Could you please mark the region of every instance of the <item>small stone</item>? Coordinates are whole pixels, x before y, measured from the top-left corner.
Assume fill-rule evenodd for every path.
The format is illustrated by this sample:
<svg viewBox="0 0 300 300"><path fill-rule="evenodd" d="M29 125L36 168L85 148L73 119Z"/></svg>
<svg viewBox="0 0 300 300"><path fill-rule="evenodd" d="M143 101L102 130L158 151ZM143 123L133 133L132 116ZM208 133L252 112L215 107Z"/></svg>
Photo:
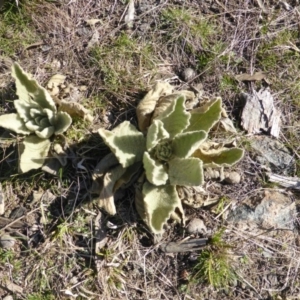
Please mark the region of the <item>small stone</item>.
<svg viewBox="0 0 300 300"><path fill-rule="evenodd" d="M16 208L10 213L9 218L11 219L15 219L13 220L17 219L26 214L27 211L25 207L20 206Z"/></svg>
<svg viewBox="0 0 300 300"><path fill-rule="evenodd" d="M5 300L13 300L13 297L9 295L7 296L6 296L2 299Z"/></svg>
<svg viewBox="0 0 300 300"><path fill-rule="evenodd" d="M229 172L231 173L227 173L226 172L224 181L229 184L236 184L240 183L241 179L241 177L239 173L235 172Z"/></svg>
<svg viewBox="0 0 300 300"><path fill-rule="evenodd" d="M187 227L187 232L191 234L198 233L205 234L207 231L207 229L203 221L204 220L198 219L200 218L196 218L191 220Z"/></svg>
<svg viewBox="0 0 300 300"><path fill-rule="evenodd" d="M5 249L9 249L13 247L15 243L15 239L12 237L8 235L2 235L0 238L0 247L1 247Z"/></svg>
<svg viewBox="0 0 300 300"><path fill-rule="evenodd" d="M182 76L183 80L187 82L191 80L196 76L196 72L191 68L187 68L182 72Z"/></svg>

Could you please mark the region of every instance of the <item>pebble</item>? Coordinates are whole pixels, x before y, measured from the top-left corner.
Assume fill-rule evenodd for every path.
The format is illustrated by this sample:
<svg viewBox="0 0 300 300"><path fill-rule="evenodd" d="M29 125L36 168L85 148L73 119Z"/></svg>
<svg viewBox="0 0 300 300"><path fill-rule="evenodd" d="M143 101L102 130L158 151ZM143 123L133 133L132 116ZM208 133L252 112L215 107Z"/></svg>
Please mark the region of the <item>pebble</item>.
<svg viewBox="0 0 300 300"><path fill-rule="evenodd" d="M187 232L191 234L195 233L199 233L204 234L207 232L207 229L203 221L204 220L198 219L200 218L195 218L190 221L187 227Z"/></svg>
<svg viewBox="0 0 300 300"><path fill-rule="evenodd" d="M13 297L9 295L7 296L6 296L2 299L5 300L13 300Z"/></svg>
<svg viewBox="0 0 300 300"><path fill-rule="evenodd" d="M241 177L239 173L235 172L231 172L229 173L225 173L225 176L224 181L229 184L236 184L240 183L241 179Z"/></svg>
<svg viewBox="0 0 300 300"><path fill-rule="evenodd" d="M0 247L5 249L9 249L13 247L15 243L15 239L9 235L2 235L0 238Z"/></svg>
<svg viewBox="0 0 300 300"><path fill-rule="evenodd" d="M183 80L187 82L188 81L192 80L196 75L195 69L194 71L192 68L187 68L182 72L182 76Z"/></svg>

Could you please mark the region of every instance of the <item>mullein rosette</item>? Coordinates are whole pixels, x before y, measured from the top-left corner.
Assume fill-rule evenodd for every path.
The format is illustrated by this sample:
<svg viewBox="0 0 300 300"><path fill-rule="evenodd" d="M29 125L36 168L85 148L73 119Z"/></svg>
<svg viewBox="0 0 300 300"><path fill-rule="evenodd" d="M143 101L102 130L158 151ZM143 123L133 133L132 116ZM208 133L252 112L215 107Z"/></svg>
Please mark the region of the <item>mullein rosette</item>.
<svg viewBox="0 0 300 300"><path fill-rule="evenodd" d="M16 86L16 92L18 99L13 102L17 113L4 114L0 116L0 126L21 135L26 135L21 145L21 151L19 166L20 171L24 173L32 169L38 169L43 165L50 149L51 143L50 139L53 135L65 132L71 124L72 120L68 113L64 112L58 112L55 104L50 94L33 79L16 63L12 66L12 75L15 80Z"/></svg>
<svg viewBox="0 0 300 300"><path fill-rule="evenodd" d="M221 119L222 103L220 97L201 107L188 112L185 107L185 96L177 93L160 98L160 103L151 103L152 107L149 111L149 103L142 103L138 107L137 111L140 129L144 131L145 135L126 120L111 131L100 129L99 133L105 143L113 152L114 167L105 175L103 167L101 172L102 180L99 201L110 201L110 207L113 206L113 192L121 186L120 182L132 182L133 174L130 178L127 172L138 173L139 166L143 166L144 173L142 181L140 190L136 189L135 201L137 210L142 218L154 233L161 233L164 225L170 217L184 220L184 212L175 186L198 186L203 184L203 166L209 165L220 166L231 166L242 158L243 150L238 148L222 149L211 152L209 150L201 151L201 146L205 144L209 130ZM115 207L111 211L115 214ZM149 126L143 126L148 122ZM108 193L111 197L105 197ZM105 164L100 161L101 166ZM103 178L107 181L105 185ZM109 185L109 194L107 187Z"/></svg>

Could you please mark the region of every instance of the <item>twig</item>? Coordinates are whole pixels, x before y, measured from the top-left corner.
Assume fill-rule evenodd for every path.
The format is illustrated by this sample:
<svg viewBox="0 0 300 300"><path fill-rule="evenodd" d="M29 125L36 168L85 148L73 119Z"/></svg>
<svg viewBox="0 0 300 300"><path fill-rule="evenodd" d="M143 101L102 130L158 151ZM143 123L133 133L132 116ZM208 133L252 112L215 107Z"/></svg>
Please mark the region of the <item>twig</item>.
<svg viewBox="0 0 300 300"><path fill-rule="evenodd" d="M38 210L40 209L38 208L37 208L22 216L14 220L6 225L2 228L1 227L0 231L3 231L11 227L15 224L20 221L25 217L29 215ZM4 222L7 223L8 221L8 219L6 218L0 217L0 222ZM19 228L20 228L26 225L24 224L26 223L22 223L22 225L20 224L14 227Z"/></svg>
<svg viewBox="0 0 300 300"><path fill-rule="evenodd" d="M208 238L203 238L201 239L192 239L187 241L181 242L172 242L164 243L160 245L161 250L166 253L174 253L192 251L199 250L206 246L208 241Z"/></svg>

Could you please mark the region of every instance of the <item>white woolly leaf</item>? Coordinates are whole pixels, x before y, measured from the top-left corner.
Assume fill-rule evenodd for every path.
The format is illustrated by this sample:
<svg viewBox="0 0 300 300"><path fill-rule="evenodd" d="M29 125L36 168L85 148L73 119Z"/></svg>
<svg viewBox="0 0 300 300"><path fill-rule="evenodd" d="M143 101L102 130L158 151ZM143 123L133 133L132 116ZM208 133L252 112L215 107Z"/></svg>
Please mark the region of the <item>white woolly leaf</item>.
<svg viewBox="0 0 300 300"><path fill-rule="evenodd" d="M10 114L5 114L0 116L0 127L2 127L12 131L16 133L21 134L27 135L31 133L30 131L25 125L23 121L18 115L19 114L12 113Z"/></svg>
<svg viewBox="0 0 300 300"><path fill-rule="evenodd" d="M55 115L54 119L53 124L55 128L55 134L60 134L64 132L68 129L72 122L72 120L68 113L64 112L59 112Z"/></svg>
<svg viewBox="0 0 300 300"><path fill-rule="evenodd" d="M188 127L189 123L190 115L185 109L185 97L183 96L179 95L177 99L174 100L166 110L156 117L159 121L160 119L164 125L164 129L170 134L170 138L174 137L178 134L182 132Z"/></svg>
<svg viewBox="0 0 300 300"><path fill-rule="evenodd" d="M148 152L145 152L143 158L143 163L147 179L151 183L158 186L161 185L166 184L167 180L168 180L168 176L165 170L163 165L157 162L151 158Z"/></svg>
<svg viewBox="0 0 300 300"><path fill-rule="evenodd" d="M47 90L38 84L37 80L32 79L30 75L25 72L16 62L12 68L12 76L15 78L16 82L17 94L20 100L30 104L33 103L39 105L42 109L47 108L56 111L56 107L54 102Z"/></svg>
<svg viewBox="0 0 300 300"><path fill-rule="evenodd" d="M175 158L169 161L169 171L168 173L171 186L172 185L193 186L197 186L203 184L203 172L202 161L197 158Z"/></svg>
<svg viewBox="0 0 300 300"><path fill-rule="evenodd" d="M222 106L222 102L221 98L217 98L217 99L209 102L203 106L195 109L190 112L191 114L190 122L189 126L185 129L186 132L203 130L207 132L220 120L221 116Z"/></svg>
<svg viewBox="0 0 300 300"><path fill-rule="evenodd" d="M50 124L53 125L57 124L55 125L58 127L62 126L63 125L59 125L61 121L60 122L60 118L66 118L69 120L66 120L68 124L69 123L71 119L71 123L72 121L71 117L67 114L65 115L67 116L60 117L60 112L56 113L49 109L43 109L43 113L47 116L48 119Z"/></svg>
<svg viewBox="0 0 300 300"><path fill-rule="evenodd" d="M196 157L202 160L205 167L228 167L232 166L240 160L241 160L244 154L244 150L239 148L226 148L214 149L204 150L200 148L194 152L193 157Z"/></svg>
<svg viewBox="0 0 300 300"><path fill-rule="evenodd" d="M53 135L55 130L53 126L51 126L49 127L44 128L40 131L35 131L35 133L39 138L44 139L48 139Z"/></svg>
<svg viewBox="0 0 300 300"><path fill-rule="evenodd" d="M130 122L125 121L111 131L105 130L101 128L98 132L107 146L108 146L115 155L121 164L124 168L129 166L134 163L142 160L144 151L146 150L146 142L145 138L142 133L137 130Z"/></svg>
<svg viewBox="0 0 300 300"><path fill-rule="evenodd" d="M20 160L20 164L19 165L21 172L25 173L33 169L37 169L41 167L44 163L46 159L47 158L51 143L48 139L41 139L34 135L30 135L32 136L25 137L25 138L22 145Z"/></svg>
<svg viewBox="0 0 300 300"><path fill-rule="evenodd" d="M173 140L173 154L178 157L181 158L185 158L191 156L199 147L207 137L207 136L206 132L202 131L198 131L194 132L189 132L178 134Z"/></svg>
<svg viewBox="0 0 300 300"><path fill-rule="evenodd" d="M33 118L30 116L30 112L31 108L36 108L34 109L39 110L38 106L34 105L31 105L27 102L19 100L15 100L14 103L15 108L17 112L17 113L21 119L25 122Z"/></svg>
<svg viewBox="0 0 300 300"><path fill-rule="evenodd" d="M29 121L25 123L26 128L31 132L34 132L38 130L42 130L42 129L38 124L37 126L37 122L34 121L36 120L29 120Z"/></svg>
<svg viewBox="0 0 300 300"><path fill-rule="evenodd" d="M143 186L142 194L143 196L141 199L143 203L137 203L137 207L143 207L144 214L141 216L149 227L153 233L158 234L163 232L163 226L170 218L172 214L177 208L180 209L182 205L177 193L175 186L168 185L160 186L156 186L146 181Z"/></svg>
<svg viewBox="0 0 300 300"><path fill-rule="evenodd" d="M169 137L169 136L168 132L164 129L163 124L160 120L154 120L154 121L149 128L147 134L147 150L149 151L155 147L160 141Z"/></svg>

